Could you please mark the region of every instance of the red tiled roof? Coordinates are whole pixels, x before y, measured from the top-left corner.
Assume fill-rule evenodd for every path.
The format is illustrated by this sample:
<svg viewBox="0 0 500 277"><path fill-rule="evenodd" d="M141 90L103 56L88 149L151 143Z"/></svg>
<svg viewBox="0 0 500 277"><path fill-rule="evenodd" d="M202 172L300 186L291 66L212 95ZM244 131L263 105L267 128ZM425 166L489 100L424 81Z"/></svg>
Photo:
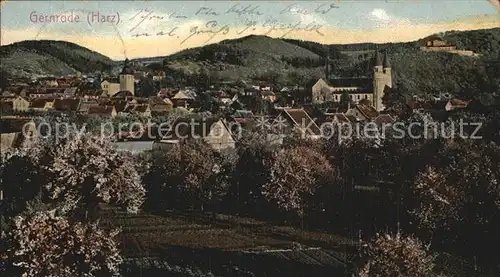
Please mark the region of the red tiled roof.
<svg viewBox="0 0 500 277"><path fill-rule="evenodd" d="M355 123L359 121L355 116L351 115L346 115L347 118L350 122Z"/></svg>
<svg viewBox="0 0 500 277"><path fill-rule="evenodd" d="M349 123L350 121L347 116L343 113L335 113L329 116L329 117L333 122L335 119L340 123Z"/></svg>
<svg viewBox="0 0 500 277"><path fill-rule="evenodd" d="M90 106L88 109L88 114L98 114L107 115L111 115L114 107L112 106Z"/></svg>
<svg viewBox="0 0 500 277"><path fill-rule="evenodd" d="M143 104L139 105L136 105L134 109L134 112L138 112L142 113L146 112L149 107L149 105L147 104Z"/></svg>
<svg viewBox="0 0 500 277"><path fill-rule="evenodd" d="M376 118L379 114L375 108L371 106L367 105L358 104L356 107L366 118Z"/></svg>
<svg viewBox="0 0 500 277"><path fill-rule="evenodd" d="M457 107L467 107L468 103L469 103L468 101L464 101L457 99L452 99L449 101L452 106Z"/></svg>
<svg viewBox="0 0 500 277"><path fill-rule="evenodd" d="M375 117L374 122L379 125L380 124L389 124L394 122L395 120L391 115L387 114L381 114L376 119Z"/></svg>
<svg viewBox="0 0 500 277"><path fill-rule="evenodd" d="M170 139L177 139L200 138L207 137L212 129L214 125L220 121L220 119L213 117L198 119L200 118L179 118L174 122L166 136Z"/></svg>
<svg viewBox="0 0 500 277"><path fill-rule="evenodd" d="M317 125L314 121L307 113L304 109L286 108L282 109L287 116L291 121L292 121L294 125L300 128L305 128L309 126L309 128L314 135L320 135L321 131Z"/></svg>
<svg viewBox="0 0 500 277"><path fill-rule="evenodd" d="M34 99L34 100L30 102L30 108L44 108L47 102L55 101L53 100L55 99L47 98L40 98L38 99Z"/></svg>
<svg viewBox="0 0 500 277"><path fill-rule="evenodd" d="M80 101L79 99L74 99L71 98L67 99L55 99L54 102L53 107L55 110L62 111L77 111Z"/></svg>

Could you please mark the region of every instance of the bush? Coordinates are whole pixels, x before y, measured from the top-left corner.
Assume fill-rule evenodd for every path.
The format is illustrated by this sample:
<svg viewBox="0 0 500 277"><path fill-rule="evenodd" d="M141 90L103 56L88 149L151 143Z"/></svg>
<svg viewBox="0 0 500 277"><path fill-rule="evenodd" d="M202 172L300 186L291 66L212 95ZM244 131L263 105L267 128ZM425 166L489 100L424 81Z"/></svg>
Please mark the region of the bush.
<svg viewBox="0 0 500 277"><path fill-rule="evenodd" d="M364 264L356 276L363 277L424 277L437 276L433 271L434 267L434 258L418 239L408 236L404 236L399 232L395 234L377 235L373 241L363 244L361 250L363 259L365 260Z"/></svg>

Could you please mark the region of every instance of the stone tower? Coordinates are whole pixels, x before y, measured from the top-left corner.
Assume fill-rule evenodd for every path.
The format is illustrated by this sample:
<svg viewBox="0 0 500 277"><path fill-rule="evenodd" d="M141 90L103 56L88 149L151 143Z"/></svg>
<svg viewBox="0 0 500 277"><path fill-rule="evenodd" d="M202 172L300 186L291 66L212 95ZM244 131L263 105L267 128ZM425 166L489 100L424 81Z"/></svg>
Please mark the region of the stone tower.
<svg viewBox="0 0 500 277"><path fill-rule="evenodd" d="M120 91L130 91L133 95L134 93L134 72L132 68L130 67L128 58L127 60L126 58L124 65L124 66L119 76L120 82Z"/></svg>
<svg viewBox="0 0 500 277"><path fill-rule="evenodd" d="M377 49L374 61L373 74L373 106L377 111L381 111L385 108L382 102L383 97L386 90L392 88L392 75L390 61L387 53L384 54L383 61Z"/></svg>

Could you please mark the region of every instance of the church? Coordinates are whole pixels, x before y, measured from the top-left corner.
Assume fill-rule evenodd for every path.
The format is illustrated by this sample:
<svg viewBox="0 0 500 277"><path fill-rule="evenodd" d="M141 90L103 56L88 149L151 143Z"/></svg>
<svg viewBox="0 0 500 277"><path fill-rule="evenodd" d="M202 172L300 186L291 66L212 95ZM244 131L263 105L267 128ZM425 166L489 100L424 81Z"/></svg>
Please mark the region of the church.
<svg viewBox="0 0 500 277"><path fill-rule="evenodd" d="M383 58L377 50L375 55L371 78L367 77L341 78L330 78L330 66L328 57L325 67L325 78L321 78L312 85L311 90L311 103L315 104L319 104L327 102L340 102L343 94L347 92L351 101L356 104L363 100L369 101L376 110L380 111L384 110L382 99L386 91L392 87L392 77L391 66L388 55L384 53Z"/></svg>
<svg viewBox="0 0 500 277"><path fill-rule="evenodd" d="M122 94L126 92L129 94L134 95L135 90L134 71L130 65L128 59L126 59L123 66L122 70L119 75L119 83L113 83L106 80L101 83L101 88L103 92L101 96L106 96L111 97L121 92Z"/></svg>

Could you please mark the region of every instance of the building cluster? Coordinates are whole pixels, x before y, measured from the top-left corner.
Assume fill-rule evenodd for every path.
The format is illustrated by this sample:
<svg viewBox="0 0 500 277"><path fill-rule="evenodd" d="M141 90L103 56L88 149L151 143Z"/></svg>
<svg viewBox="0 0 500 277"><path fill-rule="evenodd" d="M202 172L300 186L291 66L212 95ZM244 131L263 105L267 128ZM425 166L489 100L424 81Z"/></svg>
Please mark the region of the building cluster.
<svg viewBox="0 0 500 277"><path fill-rule="evenodd" d="M383 104L384 96L392 90L392 69L388 54L380 55L377 50L373 63L372 77L337 78L330 75L330 63L328 59L325 68L325 76L310 82L303 87L295 86L281 86L269 82L251 81L221 81L204 89L193 87L172 88L166 87L155 90L152 95L143 98L137 95L139 80L145 76L145 72L135 71L127 59L118 77L102 79L94 76L74 76L54 78L41 78L30 84L12 82L2 93L0 100L0 110L2 114L2 146L11 146L19 143L20 126L28 120L30 115L48 113L56 114L67 113L91 117L109 118L132 115L147 118L169 114L174 109L183 111L183 117L174 122L172 128L181 132L187 121L209 127L202 129L196 129L194 133L184 132L186 136L202 137L217 150L234 147L237 131L234 126L253 128L264 122L270 126L280 125L279 135L271 130L266 131L271 143L282 141L283 134L298 130L313 138L321 137L320 125L324 123L343 124L359 124L374 121L377 125L393 123L396 119L387 113ZM152 149L154 144L156 148L178 142L182 136L178 133L146 138L143 130L131 132L118 132L116 138L124 149ZM444 96L428 101L416 97L407 101L407 108L427 111L432 110L448 111L468 107L466 102ZM159 75L152 78L158 81L165 75ZM155 126L148 126L144 128L155 128Z"/></svg>

